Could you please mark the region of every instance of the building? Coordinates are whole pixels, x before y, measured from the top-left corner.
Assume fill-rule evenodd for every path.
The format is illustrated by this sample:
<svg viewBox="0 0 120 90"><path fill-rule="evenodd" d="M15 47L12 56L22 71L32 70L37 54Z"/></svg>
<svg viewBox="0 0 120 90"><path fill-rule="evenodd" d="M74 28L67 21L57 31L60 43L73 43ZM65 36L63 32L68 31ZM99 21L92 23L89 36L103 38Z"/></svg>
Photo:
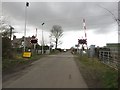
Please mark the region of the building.
<svg viewBox="0 0 120 90"><path fill-rule="evenodd" d="M89 54L90 57L94 57L95 55L95 45L90 45Z"/></svg>
<svg viewBox="0 0 120 90"><path fill-rule="evenodd" d="M110 43L106 44L106 47L110 49L111 52L116 52L120 51L120 43Z"/></svg>
<svg viewBox="0 0 120 90"><path fill-rule="evenodd" d="M13 36L12 44L13 48L20 48L24 47L24 37L20 38L16 38L16 36ZM32 48L32 43L30 42L32 38L33 37L26 37L26 41L25 44L27 48Z"/></svg>

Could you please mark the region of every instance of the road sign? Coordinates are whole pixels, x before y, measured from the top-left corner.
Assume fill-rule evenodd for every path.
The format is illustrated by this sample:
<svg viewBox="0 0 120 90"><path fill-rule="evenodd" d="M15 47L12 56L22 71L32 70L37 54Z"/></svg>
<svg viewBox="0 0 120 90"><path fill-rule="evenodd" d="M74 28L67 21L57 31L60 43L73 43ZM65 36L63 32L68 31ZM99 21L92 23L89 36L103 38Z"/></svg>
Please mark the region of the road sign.
<svg viewBox="0 0 120 90"><path fill-rule="evenodd" d="M29 57L27 58L31 57L31 52L24 52L23 55L23 57Z"/></svg>

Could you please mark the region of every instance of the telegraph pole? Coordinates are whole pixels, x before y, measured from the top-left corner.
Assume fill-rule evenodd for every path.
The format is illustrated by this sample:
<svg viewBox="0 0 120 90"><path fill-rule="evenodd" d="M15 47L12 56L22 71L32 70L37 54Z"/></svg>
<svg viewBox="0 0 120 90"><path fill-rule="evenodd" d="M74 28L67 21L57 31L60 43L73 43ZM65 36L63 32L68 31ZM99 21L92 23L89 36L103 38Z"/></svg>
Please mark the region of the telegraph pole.
<svg viewBox="0 0 120 90"><path fill-rule="evenodd" d="M42 55L44 53L44 49L43 48L44 42L43 31L43 25L46 23L42 23Z"/></svg>
<svg viewBox="0 0 120 90"><path fill-rule="evenodd" d="M10 30L10 41L12 37L12 31L14 28L10 25L9 24Z"/></svg>
<svg viewBox="0 0 120 90"><path fill-rule="evenodd" d="M50 37L50 42L49 51L49 55L51 51L51 39L52 37L50 35L49 39Z"/></svg>
<svg viewBox="0 0 120 90"><path fill-rule="evenodd" d="M27 2L26 1L25 12L25 24L24 37L24 51L25 53L26 43L26 26L27 14L27 7L29 7L29 3Z"/></svg>
<svg viewBox="0 0 120 90"><path fill-rule="evenodd" d="M37 38L37 27L36 29L36 33L35 37Z"/></svg>

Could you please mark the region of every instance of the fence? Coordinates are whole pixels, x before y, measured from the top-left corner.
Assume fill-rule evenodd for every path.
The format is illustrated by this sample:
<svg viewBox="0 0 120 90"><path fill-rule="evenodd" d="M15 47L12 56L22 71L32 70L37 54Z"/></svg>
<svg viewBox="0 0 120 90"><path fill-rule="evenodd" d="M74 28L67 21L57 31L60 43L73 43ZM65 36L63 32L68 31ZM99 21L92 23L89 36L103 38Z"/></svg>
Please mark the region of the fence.
<svg viewBox="0 0 120 90"><path fill-rule="evenodd" d="M111 67L116 68L114 69L118 69L118 51L99 51L99 58L101 62L105 64L110 66Z"/></svg>
<svg viewBox="0 0 120 90"><path fill-rule="evenodd" d="M44 54L50 54L50 50L44 50ZM42 50L37 50L37 54L42 54Z"/></svg>

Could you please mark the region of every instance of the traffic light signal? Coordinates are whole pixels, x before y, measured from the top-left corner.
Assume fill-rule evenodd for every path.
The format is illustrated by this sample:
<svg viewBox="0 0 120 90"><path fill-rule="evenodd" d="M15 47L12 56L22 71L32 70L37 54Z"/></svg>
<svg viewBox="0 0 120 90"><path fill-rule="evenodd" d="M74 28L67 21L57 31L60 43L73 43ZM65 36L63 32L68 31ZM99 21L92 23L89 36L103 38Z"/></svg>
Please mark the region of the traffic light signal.
<svg viewBox="0 0 120 90"><path fill-rule="evenodd" d="M82 44L82 39L78 39L78 43L81 44Z"/></svg>
<svg viewBox="0 0 120 90"><path fill-rule="evenodd" d="M87 44L87 40L85 39L83 39L83 44Z"/></svg>
<svg viewBox="0 0 120 90"><path fill-rule="evenodd" d="M26 2L26 6L28 7L29 6L29 2Z"/></svg>
<svg viewBox="0 0 120 90"><path fill-rule="evenodd" d="M38 42L37 39L33 39L32 41L31 39L31 43L33 43L33 44Z"/></svg>
<svg viewBox="0 0 120 90"><path fill-rule="evenodd" d="M78 43L81 44L87 44L87 39L78 39Z"/></svg>
<svg viewBox="0 0 120 90"><path fill-rule="evenodd" d="M33 35L32 38L33 39L37 38Z"/></svg>

